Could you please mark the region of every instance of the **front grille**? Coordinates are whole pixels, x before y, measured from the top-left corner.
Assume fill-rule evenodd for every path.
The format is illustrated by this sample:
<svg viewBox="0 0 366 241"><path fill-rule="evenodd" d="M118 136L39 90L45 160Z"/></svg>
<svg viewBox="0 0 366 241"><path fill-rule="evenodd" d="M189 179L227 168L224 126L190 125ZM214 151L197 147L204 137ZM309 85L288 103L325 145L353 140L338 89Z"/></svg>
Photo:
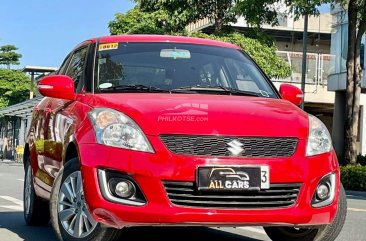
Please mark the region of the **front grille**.
<svg viewBox="0 0 366 241"><path fill-rule="evenodd" d="M240 137L218 136L201 136L179 135L161 135L160 138L168 149L172 152L178 154L200 156L231 156L231 152L229 150L230 146L228 145L231 141L236 140L243 144L241 148L245 149L239 155L243 157L288 157L294 155L298 140L297 138L282 138L260 137Z"/></svg>
<svg viewBox="0 0 366 241"><path fill-rule="evenodd" d="M299 193L301 185L300 183L292 183L270 184L270 189L257 191L223 192L199 192L193 182L180 182L164 181L163 183L168 196L172 203L181 206L208 208L241 208L245 209L266 208L272 208L289 207L295 203Z"/></svg>

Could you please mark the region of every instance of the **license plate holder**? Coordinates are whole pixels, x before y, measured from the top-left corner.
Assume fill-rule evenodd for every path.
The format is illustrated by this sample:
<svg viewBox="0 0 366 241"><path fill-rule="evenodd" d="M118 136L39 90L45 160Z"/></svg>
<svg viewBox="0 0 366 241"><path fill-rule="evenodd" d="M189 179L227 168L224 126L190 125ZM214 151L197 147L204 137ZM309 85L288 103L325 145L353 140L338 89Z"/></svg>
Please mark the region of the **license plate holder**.
<svg viewBox="0 0 366 241"><path fill-rule="evenodd" d="M199 191L258 191L262 189L269 189L269 166L225 166L223 167L219 166L217 167L199 167L197 173L197 186Z"/></svg>

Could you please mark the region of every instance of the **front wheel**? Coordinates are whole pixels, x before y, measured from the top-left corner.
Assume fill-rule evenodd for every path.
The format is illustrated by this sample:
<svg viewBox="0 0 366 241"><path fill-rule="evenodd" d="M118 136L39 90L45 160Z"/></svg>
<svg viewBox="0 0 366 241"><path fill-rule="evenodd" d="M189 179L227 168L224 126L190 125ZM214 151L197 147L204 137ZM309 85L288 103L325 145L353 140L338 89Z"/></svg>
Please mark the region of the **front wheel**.
<svg viewBox="0 0 366 241"><path fill-rule="evenodd" d="M340 195L338 205L338 210L335 218L331 224L326 225L322 225L318 227L312 228L306 228L284 227L264 227L265 231L272 241L294 241L292 240L301 241L334 241L339 234L344 224L346 216L347 208L347 203L345 191L341 184L340 191Z"/></svg>
<svg viewBox="0 0 366 241"><path fill-rule="evenodd" d="M110 241L115 240L120 231L112 228L102 228L100 224L95 221L89 211L88 206L84 198L82 178L79 161L76 157L67 162L63 168L60 171L52 189L50 205L51 221L52 225L57 236L61 241L97 241L101 240L106 241Z"/></svg>

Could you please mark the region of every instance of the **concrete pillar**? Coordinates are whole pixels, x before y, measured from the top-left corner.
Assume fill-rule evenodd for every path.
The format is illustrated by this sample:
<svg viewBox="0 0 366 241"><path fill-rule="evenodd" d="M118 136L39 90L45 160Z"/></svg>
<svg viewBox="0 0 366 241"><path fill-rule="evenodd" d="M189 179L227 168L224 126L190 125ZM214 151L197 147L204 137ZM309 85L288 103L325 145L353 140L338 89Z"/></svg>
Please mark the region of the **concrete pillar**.
<svg viewBox="0 0 366 241"><path fill-rule="evenodd" d="M25 146L23 145L25 145L25 141L26 123L25 124L26 120L23 118L21 118L20 121L19 136L18 135L19 145Z"/></svg>
<svg viewBox="0 0 366 241"><path fill-rule="evenodd" d="M26 126L25 124L25 131L26 129L25 133L25 137L26 136L29 134L30 128L32 117L30 116L28 117L26 118L28 119L24 119L25 121Z"/></svg>
<svg viewBox="0 0 366 241"><path fill-rule="evenodd" d="M333 145L338 157L343 157L344 155L344 151L345 135L344 131L346 120L346 92L344 91L336 91L335 94L335 100L333 118L333 122L332 135Z"/></svg>
<svg viewBox="0 0 366 241"><path fill-rule="evenodd" d="M365 110L364 106L360 106L360 117L359 115L360 121L359 120L360 126L359 128L360 130L360 148L359 153L362 155L366 155L366 129Z"/></svg>

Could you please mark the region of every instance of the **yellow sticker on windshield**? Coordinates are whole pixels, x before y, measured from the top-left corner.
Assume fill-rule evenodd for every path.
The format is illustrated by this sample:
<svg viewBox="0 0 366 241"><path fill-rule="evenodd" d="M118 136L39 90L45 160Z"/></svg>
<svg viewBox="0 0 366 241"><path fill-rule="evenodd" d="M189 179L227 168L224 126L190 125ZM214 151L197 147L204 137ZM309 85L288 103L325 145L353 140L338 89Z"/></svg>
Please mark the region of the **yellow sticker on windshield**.
<svg viewBox="0 0 366 241"><path fill-rule="evenodd" d="M99 51L109 50L114 49L118 49L118 43L103 43L105 44L100 44L99 47Z"/></svg>

